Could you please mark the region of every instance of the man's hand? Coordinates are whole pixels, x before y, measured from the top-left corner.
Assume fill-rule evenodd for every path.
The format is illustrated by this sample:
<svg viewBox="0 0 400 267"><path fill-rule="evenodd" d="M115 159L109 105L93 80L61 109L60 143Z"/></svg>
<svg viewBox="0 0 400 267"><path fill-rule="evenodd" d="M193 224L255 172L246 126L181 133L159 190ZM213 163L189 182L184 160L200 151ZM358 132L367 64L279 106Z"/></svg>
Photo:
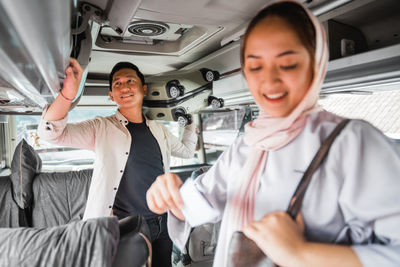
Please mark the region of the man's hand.
<svg viewBox="0 0 400 267"><path fill-rule="evenodd" d="M70 99L74 99L78 91L79 87L82 77L83 70L82 68L76 59L72 58L70 58L70 65L65 69L66 77L63 83L62 93L66 98Z"/></svg>
<svg viewBox="0 0 400 267"><path fill-rule="evenodd" d="M281 266L299 266L299 259L300 251L304 246L306 242L303 235L304 229L304 223L300 213L295 222L286 212L273 212L266 215L259 221L255 221L251 223L243 229L244 234L255 242L263 252L277 264Z"/></svg>
<svg viewBox="0 0 400 267"><path fill-rule="evenodd" d="M55 121L63 119L68 113L72 101L75 97L78 91L82 76L83 71L77 60L70 58L70 65L66 69L65 74L66 72L66 77L64 81L62 90L56 98L54 102L50 105L47 111L44 116L44 119L50 121Z"/></svg>
<svg viewBox="0 0 400 267"><path fill-rule="evenodd" d="M180 196L179 189L183 184L179 176L173 173L169 173L162 175L158 176L155 182L151 186L147 192L146 195L147 204L150 210L158 214L162 214L169 210L180 220L185 220L185 219L180 209L183 207L183 202Z"/></svg>

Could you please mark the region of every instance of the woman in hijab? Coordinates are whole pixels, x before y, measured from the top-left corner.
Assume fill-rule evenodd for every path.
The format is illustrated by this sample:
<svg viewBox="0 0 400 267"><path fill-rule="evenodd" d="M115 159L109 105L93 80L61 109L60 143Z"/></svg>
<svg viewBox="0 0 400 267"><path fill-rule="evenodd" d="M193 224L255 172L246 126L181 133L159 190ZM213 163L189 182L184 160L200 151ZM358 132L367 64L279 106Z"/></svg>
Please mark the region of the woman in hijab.
<svg viewBox="0 0 400 267"><path fill-rule="evenodd" d="M344 118L322 110L317 104L319 94L327 66L328 54L324 31L317 19L297 1L280 1L271 4L258 13L250 23L243 39L241 53L242 70L252 94L260 109L260 117L246 125L244 136L238 138L209 171L195 180L196 188L220 214L222 221L215 259L214 266L225 266L229 242L234 231L240 230L257 244L264 253L280 266L400 266L400 147L367 122L360 120L351 120L334 142L326 159L312 177L299 215L295 222L285 211L300 180L321 144L333 130ZM179 192L182 182L176 174L165 174L157 179L146 194L149 208L158 214L169 210L169 233L177 246L183 248L191 231L180 210L183 205Z"/></svg>

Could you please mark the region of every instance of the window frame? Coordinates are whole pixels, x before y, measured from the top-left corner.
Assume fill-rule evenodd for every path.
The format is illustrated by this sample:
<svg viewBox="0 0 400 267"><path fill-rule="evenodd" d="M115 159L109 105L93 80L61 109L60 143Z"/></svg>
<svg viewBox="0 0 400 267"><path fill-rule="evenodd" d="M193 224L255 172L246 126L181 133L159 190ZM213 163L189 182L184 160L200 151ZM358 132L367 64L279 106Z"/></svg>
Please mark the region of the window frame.
<svg viewBox="0 0 400 267"><path fill-rule="evenodd" d="M6 139L5 132L5 125L4 123L0 123L0 135L1 139L0 140L0 170L6 168L6 158L7 154L6 153L6 146L5 137Z"/></svg>

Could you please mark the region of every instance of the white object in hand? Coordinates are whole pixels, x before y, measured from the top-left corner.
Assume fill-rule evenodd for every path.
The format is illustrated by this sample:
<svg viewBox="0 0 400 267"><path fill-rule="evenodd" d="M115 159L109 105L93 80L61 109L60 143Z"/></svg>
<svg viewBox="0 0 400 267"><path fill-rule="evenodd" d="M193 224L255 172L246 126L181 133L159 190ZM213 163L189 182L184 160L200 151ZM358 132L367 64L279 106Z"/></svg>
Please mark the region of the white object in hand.
<svg viewBox="0 0 400 267"><path fill-rule="evenodd" d="M194 181L192 179L188 179L180 188L180 193L182 200L184 204L183 208L181 210L186 220L190 225L191 227L195 227L202 224L206 223L211 222L219 216L219 212L212 208L208 201L204 198L200 192L196 189Z"/></svg>

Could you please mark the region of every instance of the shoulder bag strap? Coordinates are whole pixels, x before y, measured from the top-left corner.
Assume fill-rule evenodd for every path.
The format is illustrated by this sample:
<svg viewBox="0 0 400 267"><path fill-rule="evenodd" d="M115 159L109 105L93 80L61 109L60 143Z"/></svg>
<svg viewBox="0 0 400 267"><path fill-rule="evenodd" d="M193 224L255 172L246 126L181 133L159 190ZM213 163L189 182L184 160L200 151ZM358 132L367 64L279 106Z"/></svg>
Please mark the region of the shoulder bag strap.
<svg viewBox="0 0 400 267"><path fill-rule="evenodd" d="M302 202L307 188L311 180L313 174L319 166L326 156L333 142L350 120L349 119L345 119L336 126L336 127L328 137L321 145L321 146L311 162L309 166L305 172L293 195L288 208L287 212L291 217L294 221L296 217L301 208Z"/></svg>

